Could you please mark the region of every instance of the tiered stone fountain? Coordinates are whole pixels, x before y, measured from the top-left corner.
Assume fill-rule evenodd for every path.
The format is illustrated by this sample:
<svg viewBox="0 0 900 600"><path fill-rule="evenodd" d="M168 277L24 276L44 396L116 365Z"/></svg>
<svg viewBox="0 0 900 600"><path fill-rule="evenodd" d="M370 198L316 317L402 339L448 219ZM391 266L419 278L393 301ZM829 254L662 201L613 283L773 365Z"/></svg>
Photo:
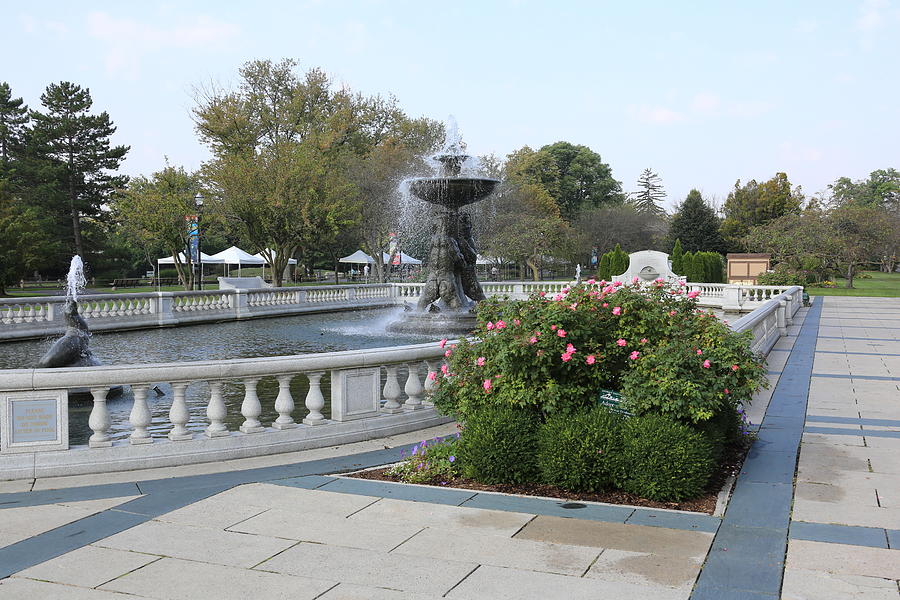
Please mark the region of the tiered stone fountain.
<svg viewBox="0 0 900 600"><path fill-rule="evenodd" d="M432 157L441 165L439 177L413 179L409 183L409 190L415 196L438 207L431 228L431 240L426 269L426 281L424 289L415 307L409 306L402 319L388 325L388 331L447 335L471 332L475 325L474 306L485 297L477 278L475 266L477 254L472 235L471 216L459 209L485 198L493 192L500 180L488 178L461 175L463 165L470 157L463 153L460 142L452 135L451 142L442 153Z"/></svg>

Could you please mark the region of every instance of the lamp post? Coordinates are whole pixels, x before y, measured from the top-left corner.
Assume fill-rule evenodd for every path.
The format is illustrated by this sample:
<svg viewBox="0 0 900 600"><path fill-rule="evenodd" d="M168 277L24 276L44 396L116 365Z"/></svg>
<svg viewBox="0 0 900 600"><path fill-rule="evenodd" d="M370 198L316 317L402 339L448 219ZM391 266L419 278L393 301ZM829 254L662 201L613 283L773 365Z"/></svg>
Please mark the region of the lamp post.
<svg viewBox="0 0 900 600"><path fill-rule="evenodd" d="M200 222L202 209L204 201L202 194L198 192L194 197L194 201L196 209L196 217L197 221L196 230L197 260L197 265L199 272L199 277L195 277L196 285L196 289L201 290L203 289L203 271L202 262L201 241Z"/></svg>

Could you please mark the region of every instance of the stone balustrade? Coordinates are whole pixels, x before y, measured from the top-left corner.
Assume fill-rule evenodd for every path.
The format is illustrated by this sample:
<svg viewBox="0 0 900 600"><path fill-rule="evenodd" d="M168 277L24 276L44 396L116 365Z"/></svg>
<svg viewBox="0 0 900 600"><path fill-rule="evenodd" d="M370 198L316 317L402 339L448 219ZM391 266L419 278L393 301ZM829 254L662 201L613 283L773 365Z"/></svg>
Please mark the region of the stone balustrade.
<svg viewBox="0 0 900 600"><path fill-rule="evenodd" d="M426 399L445 355L436 342L409 346L264 358L72 368L1 370L0 394L39 391L56 393L71 388L89 389L93 402L87 423L91 431L87 451L76 448L64 451L0 454L0 480L129 469L218 460L297 450L375 438L432 426L449 420L437 414ZM107 402L108 390L114 386L130 386L133 403L129 418L130 436L112 440ZM151 416L147 394L160 383L168 383L172 389L166 438L152 438L150 432ZM234 381L243 386L243 400L240 406L241 425L229 432L222 386ZM201 388L207 403L202 432L192 421L186 401L188 387ZM276 397L260 398L257 385L263 377L274 377L279 384ZM308 391L302 400L292 397L290 383L296 376L308 380ZM278 416L272 423L260 422L263 403L271 403ZM322 379L330 378L330 413L326 419Z"/></svg>
<svg viewBox="0 0 900 600"><path fill-rule="evenodd" d="M423 283L393 283L303 287L91 295L79 298L79 310L93 331L155 328L212 321L232 320L360 308L385 307L405 303L415 304L422 292ZM62 333L65 327L63 319L64 297L40 297L28 299L0 299L0 342L20 339L39 338ZM749 312L790 289L785 286L760 286L705 283L687 283L687 289L700 291L698 299L700 306L721 309L727 312ZM487 296L508 296L515 299L523 299L538 291L549 295L559 293L572 282L560 281L536 282L517 282L483 282L482 287Z"/></svg>

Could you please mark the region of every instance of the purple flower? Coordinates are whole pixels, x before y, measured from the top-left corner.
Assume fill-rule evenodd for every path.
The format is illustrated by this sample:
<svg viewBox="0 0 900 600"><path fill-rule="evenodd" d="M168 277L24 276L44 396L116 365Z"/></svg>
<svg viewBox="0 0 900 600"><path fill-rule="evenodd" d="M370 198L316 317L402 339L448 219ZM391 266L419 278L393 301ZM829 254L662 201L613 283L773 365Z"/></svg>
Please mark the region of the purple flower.
<svg viewBox="0 0 900 600"><path fill-rule="evenodd" d="M450 455L448 460L452 463L455 462L456 458L454 455Z"/></svg>

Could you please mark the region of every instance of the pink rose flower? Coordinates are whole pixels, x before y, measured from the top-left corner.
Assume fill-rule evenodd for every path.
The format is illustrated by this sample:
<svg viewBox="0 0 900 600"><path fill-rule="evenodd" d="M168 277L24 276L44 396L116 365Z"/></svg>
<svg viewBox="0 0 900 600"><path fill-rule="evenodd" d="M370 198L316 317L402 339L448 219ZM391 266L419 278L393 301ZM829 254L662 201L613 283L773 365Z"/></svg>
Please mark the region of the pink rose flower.
<svg viewBox="0 0 900 600"><path fill-rule="evenodd" d="M687 294L688 298L692 298L691 299L695 298L700 295L700 291L698 290L693 290Z"/></svg>
<svg viewBox="0 0 900 600"><path fill-rule="evenodd" d="M452 353L452 350L449 349L445 351L444 356L448 358L451 357Z"/></svg>
<svg viewBox="0 0 900 600"><path fill-rule="evenodd" d="M707 369L711 367L711 364L709 360L705 360L702 366L704 367L702 368L707 368Z"/></svg>
<svg viewBox="0 0 900 600"><path fill-rule="evenodd" d="M613 283L614 288L615 287L620 287L625 284L622 283L624 282L618 281L617 281Z"/></svg>
<svg viewBox="0 0 900 600"><path fill-rule="evenodd" d="M586 280L586 283L591 285L596 283L595 279L591 278L591 279Z"/></svg>
<svg viewBox="0 0 900 600"><path fill-rule="evenodd" d="M441 349L443 349L448 341L448 340L449 339L445 338L441 340L440 339L439 345Z"/></svg>
<svg viewBox="0 0 900 600"><path fill-rule="evenodd" d="M492 381L489 379L485 379L483 383L483 388L486 392L490 392L492 388Z"/></svg>
<svg viewBox="0 0 900 600"><path fill-rule="evenodd" d="M603 303L602 306L603 308L607 308L608 307L608 303Z"/></svg>
<svg viewBox="0 0 900 600"><path fill-rule="evenodd" d="M624 339L621 338L616 341L617 345L621 347L625 347L627 345L627 341Z"/></svg>
<svg viewBox="0 0 900 600"><path fill-rule="evenodd" d="M634 276L632 280L633 285L634 284L636 284L640 281L639 277L635 276Z"/></svg>
<svg viewBox="0 0 900 600"><path fill-rule="evenodd" d="M588 355L585 360L587 364L592 365L596 362L596 357L593 355Z"/></svg>
<svg viewBox="0 0 900 600"><path fill-rule="evenodd" d="M442 374L447 375L448 375L449 371L448 365L444 364L441 365L441 370Z"/></svg>
<svg viewBox="0 0 900 600"><path fill-rule="evenodd" d="M567 334L566 331L560 328L560 329L557 330L557 335L562 338L565 338Z"/></svg>
<svg viewBox="0 0 900 600"><path fill-rule="evenodd" d="M735 372L738 370L739 370L739 366L737 364L733 364L731 367L731 370Z"/></svg>
<svg viewBox="0 0 900 600"><path fill-rule="evenodd" d="M573 344L569 343L568 343L566 348L566 352L569 353L575 353L576 351L576 349Z"/></svg>
<svg viewBox="0 0 900 600"><path fill-rule="evenodd" d="M484 365L486 360L485 357L481 356L482 357L478 357L476 361L477 366L482 366Z"/></svg>
<svg viewBox="0 0 900 600"><path fill-rule="evenodd" d="M612 313L612 314L617 316L621 314L621 307L617 306L613 308Z"/></svg>
<svg viewBox="0 0 900 600"><path fill-rule="evenodd" d="M558 328L557 327L556 325L551 325L550 329L554 331Z"/></svg>
<svg viewBox="0 0 900 600"><path fill-rule="evenodd" d="M725 388L724 391L725 394L728 395L730 394L730 390L727 388Z"/></svg>
<svg viewBox="0 0 900 600"><path fill-rule="evenodd" d="M537 341L537 337L533 336L532 336L529 341L530 344L535 344Z"/></svg>
<svg viewBox="0 0 900 600"><path fill-rule="evenodd" d="M646 338L642 338L640 341L641 344L646 344L648 341L648 339Z"/></svg>
<svg viewBox="0 0 900 600"><path fill-rule="evenodd" d="M490 321L486 324L486 329L489 330L489 331L494 329L494 323Z"/></svg>
<svg viewBox="0 0 900 600"><path fill-rule="evenodd" d="M506 323L502 320L498 320L495 325L495 329L500 330L506 328Z"/></svg>
<svg viewBox="0 0 900 600"><path fill-rule="evenodd" d="M515 326L519 326L521 323L519 319L514 319L513 322Z"/></svg>
<svg viewBox="0 0 900 600"><path fill-rule="evenodd" d="M546 294L546 292L542 291L541 291L537 294L541 297L544 297Z"/></svg>
<svg viewBox="0 0 900 600"><path fill-rule="evenodd" d="M696 354L698 355L702 355L703 353L704 352L700 349L697 349Z"/></svg>
<svg viewBox="0 0 900 600"><path fill-rule="evenodd" d="M572 354L567 352L561 355L561 358L563 362L567 362L571 360L572 356Z"/></svg>
<svg viewBox="0 0 900 600"><path fill-rule="evenodd" d="M677 314L677 312L676 310L672 310L669 312L669 316L673 316Z"/></svg>
<svg viewBox="0 0 900 600"><path fill-rule="evenodd" d="M436 373L434 372L430 372L428 375L428 379L432 381L436 380Z"/></svg>
<svg viewBox="0 0 900 600"><path fill-rule="evenodd" d="M640 352L636 351L634 351L630 354L629 358L632 360L636 360L640 355Z"/></svg>

